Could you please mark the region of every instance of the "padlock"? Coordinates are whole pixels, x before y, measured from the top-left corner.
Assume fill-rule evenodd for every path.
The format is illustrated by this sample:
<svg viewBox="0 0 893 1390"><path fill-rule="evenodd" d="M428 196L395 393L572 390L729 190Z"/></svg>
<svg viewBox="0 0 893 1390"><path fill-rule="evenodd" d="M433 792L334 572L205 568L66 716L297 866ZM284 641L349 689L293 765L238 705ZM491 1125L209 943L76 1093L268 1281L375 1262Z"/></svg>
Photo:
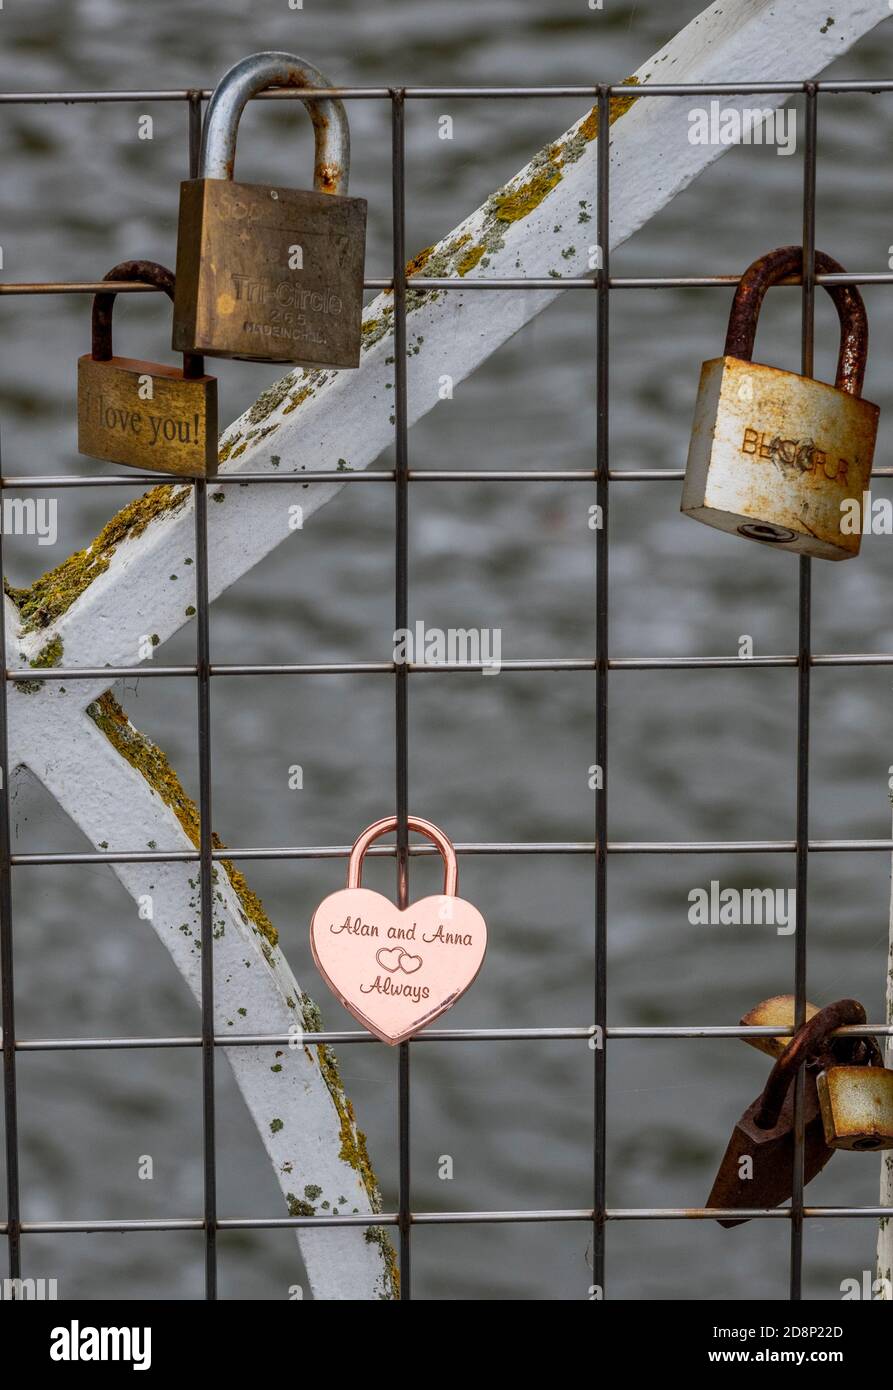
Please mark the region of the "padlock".
<svg viewBox="0 0 893 1390"><path fill-rule="evenodd" d="M839 1027L866 1022L865 1008L856 1000L842 999L816 1012L786 1043L760 1096L748 1107L737 1124L725 1152L707 1202L710 1209L765 1208L777 1206L792 1196L794 1152L794 1080L800 1068L805 1066L804 1105L804 1183L808 1183L823 1169L835 1151L826 1141L816 1082L816 1073L842 1061L862 1064L873 1055L863 1040L848 1038L832 1039L830 1035ZM716 1218L723 1227L732 1227L748 1220Z"/></svg>
<svg viewBox="0 0 893 1390"><path fill-rule="evenodd" d="M348 862L347 887L327 896L317 908L311 922L310 940L314 960L327 985L358 1021L388 1045L404 1041L445 1013L472 984L483 962L487 941L487 928L481 913L470 903L457 896L458 872L455 851L447 835L432 823L411 816L407 818L408 829L426 836L438 847L444 862L443 895L426 897L400 910L381 894L361 886L362 863L368 848L376 838L397 828L397 819L391 816L370 825L355 841Z"/></svg>
<svg viewBox="0 0 893 1390"><path fill-rule="evenodd" d="M92 352L78 359L78 452L108 462L190 477L204 477L215 471L218 451L217 378L204 375L201 357L184 353L182 368L112 355L112 317L116 291L96 294L92 310ZM172 300L176 288L171 270L149 261L127 261L116 266L103 278L113 281L136 281L159 286Z"/></svg>
<svg viewBox="0 0 893 1390"><path fill-rule="evenodd" d="M761 1027L794 1028L796 1012L795 997L791 994L772 997L761 1002L740 1019L741 1026L752 1027ZM781 1056L791 1039L783 1036L745 1036L743 1041L774 1058ZM819 1011L818 1007L806 1000L804 1021L808 1021Z"/></svg>
<svg viewBox="0 0 893 1390"><path fill-rule="evenodd" d="M233 181L238 121L249 98L270 87L328 87L328 82L310 63L288 53L257 53L238 62L222 77L211 97L203 127L199 178L181 184L173 345L178 350L246 360L296 363L304 366L346 368L359 366L367 204L364 199L346 196L349 172L349 127L342 102L334 99L306 99L315 134L314 190Z"/></svg>
<svg viewBox="0 0 893 1390"><path fill-rule="evenodd" d="M818 1074L817 1087L826 1143L833 1149L871 1151L893 1148L893 1070L885 1069L876 1043L871 1064L864 1066L833 1065Z"/></svg>
<svg viewBox="0 0 893 1390"><path fill-rule="evenodd" d="M841 334L835 386L751 361L758 314L767 288L783 279L802 275L802 248L790 245L768 253L746 269L734 296L723 357L703 363L681 504L682 512L718 529L805 555L837 561L858 554L862 525L853 525L854 503L860 518L864 492L868 489L880 408L860 398L869 338L863 298L854 286L826 285L840 318ZM842 273L843 267L822 252L815 252L816 274Z"/></svg>

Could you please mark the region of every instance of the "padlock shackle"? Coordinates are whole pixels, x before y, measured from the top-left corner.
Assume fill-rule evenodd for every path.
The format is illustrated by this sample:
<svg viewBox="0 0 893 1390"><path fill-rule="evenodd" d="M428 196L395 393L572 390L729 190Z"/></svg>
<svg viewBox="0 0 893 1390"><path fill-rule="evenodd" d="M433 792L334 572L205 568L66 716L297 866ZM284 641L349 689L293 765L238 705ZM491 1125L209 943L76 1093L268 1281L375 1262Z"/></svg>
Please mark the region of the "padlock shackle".
<svg viewBox="0 0 893 1390"><path fill-rule="evenodd" d="M843 1026L865 1024L867 1016L863 1005L854 999L841 999L820 1010L798 1030L774 1065L760 1098L760 1105L753 1118L755 1125L762 1129L773 1129L777 1123L789 1089L798 1071L835 1030Z"/></svg>
<svg viewBox="0 0 893 1390"><path fill-rule="evenodd" d="M436 845L444 861L444 896L456 897L458 883L458 869L455 851L451 842L444 832L432 823L412 816L407 816L407 828L426 837ZM361 886L362 863L367 850L373 841L382 835L397 829L398 823L397 817L386 817L368 826L355 841L349 856L347 884L347 889L355 889Z"/></svg>
<svg viewBox="0 0 893 1390"><path fill-rule="evenodd" d="M203 125L199 170L199 178L233 180L238 125L246 103L252 97L269 88L325 88L331 85L315 66L298 56L282 52L262 52L242 58L221 77L211 96ZM335 98L302 99L313 124L315 141L314 186L317 192L346 195L349 181L350 139L348 122L343 103Z"/></svg>
<svg viewBox="0 0 893 1390"><path fill-rule="evenodd" d="M724 355L751 362L759 312L768 287L788 278L802 278L803 251L801 246L786 246L775 249L752 263L741 277L732 303L725 346ZM864 302L858 289L851 285L823 285L834 302L840 322L841 335L835 382L837 388L857 398L861 397L868 347L868 324ZM845 273L841 265L825 253L816 250L814 260L816 275Z"/></svg>
<svg viewBox="0 0 893 1390"><path fill-rule="evenodd" d="M155 262L140 260L120 262L102 278L108 281L135 281L159 287L173 302L175 287L175 274L167 268ZM99 361L108 361L113 357L112 336L112 317L117 291L99 292L94 297L92 309L92 359ZM187 379L201 378L204 374L203 357L193 354L183 353L183 376Z"/></svg>

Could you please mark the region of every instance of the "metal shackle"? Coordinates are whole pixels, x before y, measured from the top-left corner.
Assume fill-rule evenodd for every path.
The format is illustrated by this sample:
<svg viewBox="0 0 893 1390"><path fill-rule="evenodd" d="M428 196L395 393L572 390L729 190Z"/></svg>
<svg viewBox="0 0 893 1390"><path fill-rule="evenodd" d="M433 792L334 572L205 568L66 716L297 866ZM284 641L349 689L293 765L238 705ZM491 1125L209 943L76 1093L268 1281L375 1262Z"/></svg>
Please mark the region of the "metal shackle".
<svg viewBox="0 0 893 1390"><path fill-rule="evenodd" d="M834 1031L843 1026L865 1024L866 1014L863 1004L853 999L841 999L821 1009L798 1030L774 1065L760 1098L760 1105L754 1117L755 1126L762 1129L773 1129L776 1125L790 1087L799 1069L816 1054ZM855 1040L857 1044L864 1044L860 1051L864 1059L875 1066L880 1060L880 1051L874 1038Z"/></svg>
<svg viewBox="0 0 893 1390"><path fill-rule="evenodd" d="M119 263L102 278L108 281L135 281L159 287L173 302L175 287L175 274L166 267L150 261L139 260ZM91 357L98 361L108 361L113 357L112 338L112 317L117 291L99 292L94 297L92 309L92 336ZM183 377L189 379L195 379L204 375L203 357L193 354L183 353Z"/></svg>
<svg viewBox="0 0 893 1390"><path fill-rule="evenodd" d="M751 264L741 278L732 303L724 354L751 362L759 313L767 288L785 279L803 276L803 249L799 245L776 248ZM840 323L841 335L835 382L837 388L857 398L861 397L868 345L868 327L866 310L859 289L850 285L825 285L826 289L835 305ZM814 261L816 274L833 274L846 273L841 265L825 253L816 250Z"/></svg>
<svg viewBox="0 0 893 1390"><path fill-rule="evenodd" d="M436 845L444 861L444 896L455 897L458 883L458 869L455 851L449 838L435 824L409 815L407 819L408 829L423 835ZM356 839L350 853L348 866L347 889L355 889L361 886L362 863L367 850L373 841L382 835L397 829L398 823L397 817L387 817L372 824Z"/></svg>
<svg viewBox="0 0 893 1390"><path fill-rule="evenodd" d="M331 85L315 66L298 56L282 52L262 52L245 57L230 68L220 79L211 96L203 125L199 172L199 178L233 180L238 125L246 103L253 96L269 88L325 88ZM308 99L303 100L313 124L315 137L314 188L320 193L347 194L350 159L350 133L343 102L333 98Z"/></svg>

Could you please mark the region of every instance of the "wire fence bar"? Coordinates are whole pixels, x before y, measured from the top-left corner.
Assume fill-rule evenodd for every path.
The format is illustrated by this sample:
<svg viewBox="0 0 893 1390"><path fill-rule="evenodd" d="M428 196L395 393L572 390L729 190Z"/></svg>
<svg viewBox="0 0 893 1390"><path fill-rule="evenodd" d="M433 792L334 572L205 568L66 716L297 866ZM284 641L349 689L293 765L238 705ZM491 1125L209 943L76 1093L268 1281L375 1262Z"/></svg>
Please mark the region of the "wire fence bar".
<svg viewBox="0 0 893 1390"><path fill-rule="evenodd" d="M793 854L796 883L795 1018L804 1017L807 979L808 863L812 853L892 853L893 838L811 838L809 831L809 721L813 668L893 666L893 652L815 653L811 645L811 561L799 560L797 651L749 658L725 655L611 656L609 652L609 484L679 482L686 474L678 468L612 468L609 440L610 296L613 290L735 289L740 274L612 276L609 270L611 99L775 94L802 98L805 110L802 206L804 275L780 282L801 292L801 371L811 376L816 286L893 284L893 270L814 274L818 100L821 95L893 93L893 79L722 84L376 87L283 90L260 93L251 100L373 100L389 104L391 135L392 273L364 278L365 289L394 293L394 468L361 471L231 472L196 481L162 473L3 475L0 491L175 484L192 488L195 506L196 662L132 667L5 668L0 687L0 954L7 1209L0 1230L8 1242L10 1278L21 1277L20 1235L192 1231L204 1233L206 1298L217 1297L217 1232L229 1230L383 1226L394 1229L399 1244L402 1300L412 1298L411 1230L418 1225L580 1222L592 1225L593 1281L605 1289L607 1223L614 1221L746 1219L790 1221L790 1299L802 1297L804 1222L813 1219L877 1219L891 1214L885 1207L810 1207L803 1202L803 1074L795 1092L795 1167L791 1206L771 1209L613 1208L607 1205L607 1041L790 1038L796 1029L737 1025L611 1026L607 1025L608 861L614 855ZM207 499L209 488L322 483L392 485L395 496L395 626L408 627L410 483L582 484L592 488L601 517L595 545L595 630L593 655L500 660L502 673L591 672L594 679L594 746L602 784L596 792L592 841L457 842L456 853L463 856L584 855L593 860L593 1022L553 1027L430 1029L397 1048L397 1203L394 1212L336 1216L226 1217L217 1212L214 1067L217 1049L294 1044L293 1033L217 1035L214 1028L213 881L216 862L346 859L350 845L248 846L216 849L212 842L211 687L216 677L386 675L394 679L396 844L372 846L368 854L396 859L398 907L408 905L410 859L439 853L434 846L409 841L409 676L491 670L490 662L414 663L381 661L306 663L212 663L209 632ZM438 100L539 98L587 98L596 104L602 136L597 143L595 203L602 269L584 277L429 277L406 274L406 102ZM407 292L470 290L497 293L588 291L595 293L595 430L593 468L487 470L411 468L409 457L406 346ZM15 1029L12 870L26 867L197 862L201 887L201 1029L197 1035L120 1038L18 1038ZM197 849L12 853L7 735L7 684L69 680L112 682L147 678L196 680L200 831ZM611 840L607 831L608 689L610 672L741 670L747 668L797 670L796 809L792 839ZM203 1210L197 1217L78 1221L27 1221L20 1214L16 1054L163 1050L200 1049L202 1083ZM422 1044L570 1042L594 1052L591 1208L415 1213L411 1198L411 1048ZM210 89L0 93L0 105L102 105L137 101L184 102L190 177L197 175L203 103ZM106 280L0 282L0 297L95 294L111 288ZM364 1029L302 1032L301 1043L351 1046L379 1041ZM893 1037L893 1025L869 1024L839 1028L836 1036ZM155 293L157 287L125 280L114 284L115 293ZM893 465L873 469L872 479L893 478Z"/></svg>
<svg viewBox="0 0 893 1390"><path fill-rule="evenodd" d="M594 1211L590 1208L536 1210L428 1212L410 1213L410 1224L431 1226L477 1224L537 1224L593 1221ZM21 1231L30 1235L113 1233L117 1234L201 1230L204 1224L202 1218L146 1218L113 1220L21 1222ZM625 1221L674 1220L691 1221L733 1219L738 1221L755 1220L792 1220L791 1208L606 1208L604 1221ZM402 1217L396 1212L374 1214L301 1217L219 1217L217 1224L219 1230L306 1229L382 1226L399 1227ZM802 1214L805 1219L883 1219L890 1209L882 1206L859 1207L805 1207ZM6 1223L0 1221L0 1234L5 1232Z"/></svg>
<svg viewBox="0 0 893 1390"><path fill-rule="evenodd" d="M195 548L196 657L199 784L199 872L201 968L202 1131L205 1246L205 1296L210 1302L217 1299L217 1215L215 1066L213 883L212 782L210 685L210 612L208 561L208 484L205 478L193 481ZM193 92L187 106L187 134L189 178L198 177L202 119L202 98Z"/></svg>
<svg viewBox="0 0 893 1390"><path fill-rule="evenodd" d="M253 95L250 100L380 100L393 102L397 92L401 101L442 99L587 98L632 96L637 99L671 96L780 94L797 95L812 89L817 93L842 94L880 94L893 91L893 79L832 79L824 81L766 81L728 84L718 83L554 85L450 86L389 87L363 86L268 90ZM0 93L0 105L33 104L101 104L132 101L194 101L210 98L213 88L149 89L103 90L14 93Z"/></svg>
<svg viewBox="0 0 893 1390"><path fill-rule="evenodd" d="M595 794L594 929L594 1019L604 1038L607 1025L607 860L608 688L609 478L609 375L610 303L608 286L610 210L609 193L610 115L607 89L601 89L598 99L599 129L603 134L598 143L595 193L598 243L603 251L596 311L596 418L595 461L597 478L595 492L600 528L596 530L595 583L595 753L600 785ZM603 1293L605 1282L606 1244L605 1220L607 1181L606 1161L607 1049L603 1046L595 1051L593 1087L593 1281Z"/></svg>
<svg viewBox="0 0 893 1390"><path fill-rule="evenodd" d="M602 1031L606 1038L620 1040L668 1040L777 1038L793 1036L794 1028L781 1029L765 1026L684 1026L607 1027ZM202 1036L175 1037L16 1039L15 1050L23 1052L121 1051L203 1047ZM590 1045L597 1037L594 1025L586 1027L504 1029L427 1030L417 1038L422 1042L477 1042L582 1041ZM267 1034L230 1034L213 1037L213 1045L219 1047L294 1046L295 1033ZM301 1044L314 1045L323 1044L346 1045L378 1041L371 1033L358 1031L301 1032ZM862 1037L893 1036L893 1025L867 1024L839 1028L832 1036Z"/></svg>
<svg viewBox="0 0 893 1390"><path fill-rule="evenodd" d="M809 748L811 673L810 656L811 634L811 558L803 555L798 560L798 677L796 727L796 885L794 971L795 1026L802 1026L806 1019L808 890ZM807 84L803 184L802 236L803 258L801 346L801 374L812 377L814 355L816 143L817 98L814 84ZM805 1140L805 1069L797 1069L794 1086L793 1136L794 1140L791 1212L790 1301L802 1300L803 1227Z"/></svg>
<svg viewBox="0 0 893 1390"><path fill-rule="evenodd" d="M607 841L605 852L609 855L701 855L797 853L797 841ZM90 851L14 853L9 857L13 867L34 867L129 863L199 863L200 850L135 850L131 851ZM597 842L565 842L454 843L454 850L461 856L595 855ZM211 860L267 861L301 859L348 859L351 846L292 847L229 847L212 850ZM807 846L810 853L840 853L893 852L893 839L864 839L860 840L809 840ZM436 850L410 845L409 856L437 854ZM378 848L374 854L395 856L396 849Z"/></svg>
<svg viewBox="0 0 893 1390"><path fill-rule="evenodd" d="M406 482L451 482L474 483L526 482L549 483L560 482L591 483L597 480L597 470L429 470L408 470ZM246 472L214 475L214 486L243 486L249 483L265 484L326 483L394 483L394 470L366 470L354 473L325 470L306 470L298 473ZM7 489L14 490L67 487L152 486L165 482L183 485L181 475L164 473L140 474L131 475L47 475L28 478L18 475L10 475L4 484ZM681 481L685 475L682 469L609 469L608 481L627 482ZM871 478L893 477L893 466L872 469Z"/></svg>
<svg viewBox="0 0 893 1390"><path fill-rule="evenodd" d="M708 288L734 289L741 278L735 275L601 278L597 273L590 277L492 277L488 276L406 277L403 282L406 288L419 291L484 290L496 291L539 290L578 290L597 291L604 282L609 289ZM113 289L115 293L162 293L157 286L134 281L96 282L39 281L35 282L0 282L0 295L95 294ZM828 273L815 276L814 283L820 285L893 284L893 271ZM394 290L394 278L364 278L363 287L370 290ZM781 287L798 287L803 283L799 277L790 276L776 282Z"/></svg>
<svg viewBox="0 0 893 1390"><path fill-rule="evenodd" d="M5 1150L8 1271L10 1279L19 1279L21 1271L19 1161L16 1050L12 893L10 777L8 739L8 693L6 681L0 681L0 1020L2 1024L3 1087L4 1091L4 1142ZM0 647L4 669L6 658L6 619L5 596L0 593ZM3 529L0 525L0 583L5 573Z"/></svg>
<svg viewBox="0 0 893 1390"><path fill-rule="evenodd" d="M405 108L402 90L396 89L392 100L392 217L394 305L395 521L395 631L406 631L409 624L408 593L409 497L408 486L408 426L406 330L407 302L405 228ZM411 1109L410 1076L411 1054L408 1040L398 1044L398 1082L397 1105L398 1145L398 1219L400 1246L400 1301L411 1300L411 1160L410 1137ZM409 798L408 691L407 671L398 668L395 673L395 792L396 814L397 907L403 911L409 903Z"/></svg>
<svg viewBox="0 0 893 1390"><path fill-rule="evenodd" d="M423 663L383 661L280 665L255 664L251 665L224 664L209 666L208 677L323 676L393 674L402 669L407 675L479 673L492 669L492 662L455 662ZM173 666L98 667L86 668L7 668L6 679L11 682L39 683L66 680L106 680L110 683L126 679L196 677L198 667L189 663ZM673 671L697 669L756 669L798 667L801 662L796 655L742 657L735 656L611 658L604 663L607 670ZM593 671L598 669L598 658L543 658L533 659L500 660L499 673ZM893 653L809 654L808 666L856 667L893 665Z"/></svg>

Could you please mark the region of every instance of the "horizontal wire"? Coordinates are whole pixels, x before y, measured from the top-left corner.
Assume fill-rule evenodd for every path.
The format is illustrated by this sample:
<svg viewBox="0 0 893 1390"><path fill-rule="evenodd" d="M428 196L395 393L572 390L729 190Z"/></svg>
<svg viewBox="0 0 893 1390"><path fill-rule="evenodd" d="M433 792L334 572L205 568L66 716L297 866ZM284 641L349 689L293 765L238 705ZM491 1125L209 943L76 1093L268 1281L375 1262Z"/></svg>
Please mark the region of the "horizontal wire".
<svg viewBox="0 0 893 1390"><path fill-rule="evenodd" d="M720 1025L683 1025L675 1026L609 1027L604 1034L608 1040L630 1040L743 1039L791 1037L795 1029L764 1026ZM32 1052L119 1051L201 1047L202 1037L184 1035L168 1037L102 1038L56 1038L16 1039L16 1051ZM412 1043L563 1041L585 1041L588 1045L595 1036L594 1027L441 1030L426 1030L410 1039ZM300 1033L242 1034L214 1036L214 1045L221 1047L293 1046L297 1036L301 1045L343 1045L373 1043L380 1041L372 1033L360 1031L298 1032ZM867 1023L838 1028L831 1036L871 1037L893 1036L893 1025Z"/></svg>
<svg viewBox="0 0 893 1390"><path fill-rule="evenodd" d="M191 863L199 860L198 850L138 851L102 851L13 853L10 863L16 867L138 863ZM733 841L608 841L608 854L678 854L793 853L796 849L796 840ZM516 842L468 843L456 842L453 847L457 854L489 856L512 855L593 855L596 849L595 842ZM264 847L227 847L213 850L212 858L216 860L268 861L309 859L316 860L349 858L352 846ZM893 839L809 840L808 849L814 853L893 852ZM436 846L410 845L410 856L439 855ZM372 856L394 857L395 847L373 846L365 853Z"/></svg>
<svg viewBox="0 0 893 1390"><path fill-rule="evenodd" d="M554 290L598 290L599 277L509 277L465 276L436 277L414 276L406 279L406 288L418 291L443 291L472 289L493 291ZM160 287L133 281L39 281L35 282L0 282L0 295L15 296L112 292L116 293L160 293ZM735 288L742 278L737 275L642 277L612 277L607 281L609 289L711 288ZM893 271L881 272L842 272L815 276L816 283L822 285L893 284ZM393 291L393 278L373 277L363 280L364 289ZM780 286L796 287L802 284L800 277L787 277L775 283Z"/></svg>
<svg viewBox="0 0 893 1390"><path fill-rule="evenodd" d="M0 295L38 295L88 293L93 294L113 292L117 293L161 293L161 286L135 281L40 281L38 282L0 282Z"/></svg>
<svg viewBox="0 0 893 1390"><path fill-rule="evenodd" d="M65 1221L21 1221L21 1233L32 1235L82 1233L145 1233L159 1231L204 1230L204 1222L199 1218L145 1218ZM591 1208L496 1211L415 1212L407 1214L413 1225L494 1224L517 1224L592 1221L595 1215ZM340 1215L263 1217L219 1217L215 1223L218 1230L228 1230L397 1226L397 1213L341 1214ZM791 1219L791 1208L607 1208L606 1220L731 1220ZM816 1219L881 1219L890 1215L893 1208L881 1206L859 1207L806 1207L803 1212L804 1217ZM7 1222L0 1222L0 1233L8 1233Z"/></svg>
<svg viewBox="0 0 893 1390"><path fill-rule="evenodd" d="M99 667L7 668L6 679L18 683L88 680L106 680L110 682L126 679L196 677L198 668L190 664L163 666L148 665ZM787 654L748 657L730 656L636 657L608 659L608 670L642 670L665 671L699 669L786 668L798 666L796 655ZM397 662L365 662L294 664L215 664L210 667L210 675L219 677L395 674ZM589 671L596 669L596 660L585 658L522 658L501 660L495 665L499 672L550 672ZM810 659L810 666L856 667L893 665L893 653L814 654ZM494 670L494 662L409 662L404 664L410 674L480 674Z"/></svg>
<svg viewBox="0 0 893 1390"><path fill-rule="evenodd" d="M844 79L826 81L780 80L732 84L725 83L629 84L588 84L529 86L456 86L406 87L366 86L266 90L252 95L251 100L373 100L392 101L396 98L409 100L462 99L569 98L595 98L604 90L612 97L656 98L671 96L721 95L802 94L809 90L830 94L881 94L893 90L893 80ZM138 101L189 101L209 99L212 88L180 88L176 89L127 89L107 91L0 92L0 105L33 104L101 104Z"/></svg>
<svg viewBox="0 0 893 1390"><path fill-rule="evenodd" d="M576 482L590 484L597 479L597 471L588 469L518 470L409 470L409 482L511 483L520 482ZM332 469L295 472L232 472L210 475L207 480L215 485L246 486L250 484L285 484L291 486L315 483L395 483L394 470L363 470L340 472ZM147 473L136 471L130 474L52 475L10 475L0 479L0 487L10 490L116 486L153 486L163 482L185 485L182 475L161 472ZM683 481L685 469L622 469L609 471L609 481L623 482ZM870 479L893 477L893 466L873 468Z"/></svg>

